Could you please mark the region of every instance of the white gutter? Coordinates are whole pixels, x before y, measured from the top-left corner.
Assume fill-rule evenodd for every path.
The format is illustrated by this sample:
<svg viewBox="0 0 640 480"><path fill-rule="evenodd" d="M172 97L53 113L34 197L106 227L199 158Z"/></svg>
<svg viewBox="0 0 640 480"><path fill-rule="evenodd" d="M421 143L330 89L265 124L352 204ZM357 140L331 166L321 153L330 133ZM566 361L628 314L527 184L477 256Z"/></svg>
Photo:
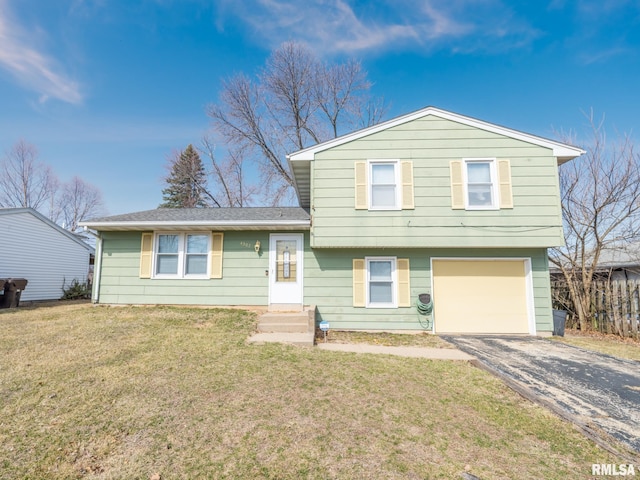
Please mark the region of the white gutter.
<svg viewBox="0 0 640 480"><path fill-rule="evenodd" d="M96 257L94 263L94 289L92 297L92 303L99 303L100 291L101 271L103 248L103 242L101 234L98 231L97 238L96 253Z"/></svg>
<svg viewBox="0 0 640 480"><path fill-rule="evenodd" d="M100 230L119 228L138 228L142 229L174 227L204 227L208 228L215 227L280 227L290 226L304 228L310 227L310 220L284 220L282 221L180 221L117 221L86 223L80 223L80 226Z"/></svg>

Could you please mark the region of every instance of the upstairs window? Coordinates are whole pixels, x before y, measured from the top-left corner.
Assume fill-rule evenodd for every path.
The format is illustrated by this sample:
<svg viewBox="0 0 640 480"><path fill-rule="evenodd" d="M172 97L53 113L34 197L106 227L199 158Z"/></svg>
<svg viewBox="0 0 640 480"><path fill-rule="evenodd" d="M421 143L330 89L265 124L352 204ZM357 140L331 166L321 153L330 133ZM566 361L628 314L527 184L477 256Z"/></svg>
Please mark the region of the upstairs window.
<svg viewBox="0 0 640 480"><path fill-rule="evenodd" d="M370 184L370 210L400 210L399 204L398 165L398 161L386 162L371 161L369 164L370 168L369 172Z"/></svg>
<svg viewBox="0 0 640 480"><path fill-rule="evenodd" d="M467 208L472 209L490 209L497 208L496 195L496 187L494 160L465 160L466 172Z"/></svg>
<svg viewBox="0 0 640 480"><path fill-rule="evenodd" d="M357 161L355 165L354 177L355 181L355 210L397 210L414 209L413 161L388 160L379 160Z"/></svg>
<svg viewBox="0 0 640 480"><path fill-rule="evenodd" d="M469 159L454 160L450 161L451 201L451 209L484 210L513 209L514 205L511 178L511 164L509 159L481 158L467 158Z"/></svg>

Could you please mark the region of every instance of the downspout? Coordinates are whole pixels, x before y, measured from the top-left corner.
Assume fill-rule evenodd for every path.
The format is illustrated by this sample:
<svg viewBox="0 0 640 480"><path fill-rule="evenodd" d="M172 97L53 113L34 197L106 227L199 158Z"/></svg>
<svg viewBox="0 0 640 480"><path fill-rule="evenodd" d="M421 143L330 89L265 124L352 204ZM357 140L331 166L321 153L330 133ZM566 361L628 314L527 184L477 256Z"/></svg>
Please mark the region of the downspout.
<svg viewBox="0 0 640 480"><path fill-rule="evenodd" d="M103 249L101 233L99 231L95 232L89 229L85 226L84 228L85 232L90 234L96 238L96 251L94 263L94 271L92 291L92 303L96 304L99 303L100 283L101 275L102 253Z"/></svg>
<svg viewBox="0 0 640 480"><path fill-rule="evenodd" d="M92 303L96 304L99 303L100 290L101 270L102 261L103 243L101 233L97 231L96 235L96 257L94 267L94 282L92 296Z"/></svg>

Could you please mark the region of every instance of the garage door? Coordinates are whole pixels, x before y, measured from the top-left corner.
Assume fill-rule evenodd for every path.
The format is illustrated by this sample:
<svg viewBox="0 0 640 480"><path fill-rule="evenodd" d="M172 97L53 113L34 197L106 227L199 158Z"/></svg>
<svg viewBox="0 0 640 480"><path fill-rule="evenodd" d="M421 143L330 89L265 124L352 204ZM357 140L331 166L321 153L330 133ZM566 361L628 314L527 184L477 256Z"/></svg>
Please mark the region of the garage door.
<svg viewBox="0 0 640 480"><path fill-rule="evenodd" d="M434 314L434 325L436 333L535 334L529 327L528 290L531 288L527 279L527 260L490 260L432 259Z"/></svg>

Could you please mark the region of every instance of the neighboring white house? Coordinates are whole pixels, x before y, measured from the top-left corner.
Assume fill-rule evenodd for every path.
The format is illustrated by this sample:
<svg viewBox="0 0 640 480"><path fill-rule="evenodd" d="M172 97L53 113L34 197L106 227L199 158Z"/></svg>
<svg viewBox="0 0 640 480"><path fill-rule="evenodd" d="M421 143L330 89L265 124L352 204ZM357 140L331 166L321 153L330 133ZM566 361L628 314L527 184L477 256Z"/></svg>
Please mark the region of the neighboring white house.
<svg viewBox="0 0 640 480"><path fill-rule="evenodd" d="M62 228L31 208L9 208L0 210L0 278L27 278L28 284L21 296L21 301L59 299L62 295L64 282L68 287L74 279L85 283L89 274L91 256L94 252L94 249L72 233Z"/></svg>

